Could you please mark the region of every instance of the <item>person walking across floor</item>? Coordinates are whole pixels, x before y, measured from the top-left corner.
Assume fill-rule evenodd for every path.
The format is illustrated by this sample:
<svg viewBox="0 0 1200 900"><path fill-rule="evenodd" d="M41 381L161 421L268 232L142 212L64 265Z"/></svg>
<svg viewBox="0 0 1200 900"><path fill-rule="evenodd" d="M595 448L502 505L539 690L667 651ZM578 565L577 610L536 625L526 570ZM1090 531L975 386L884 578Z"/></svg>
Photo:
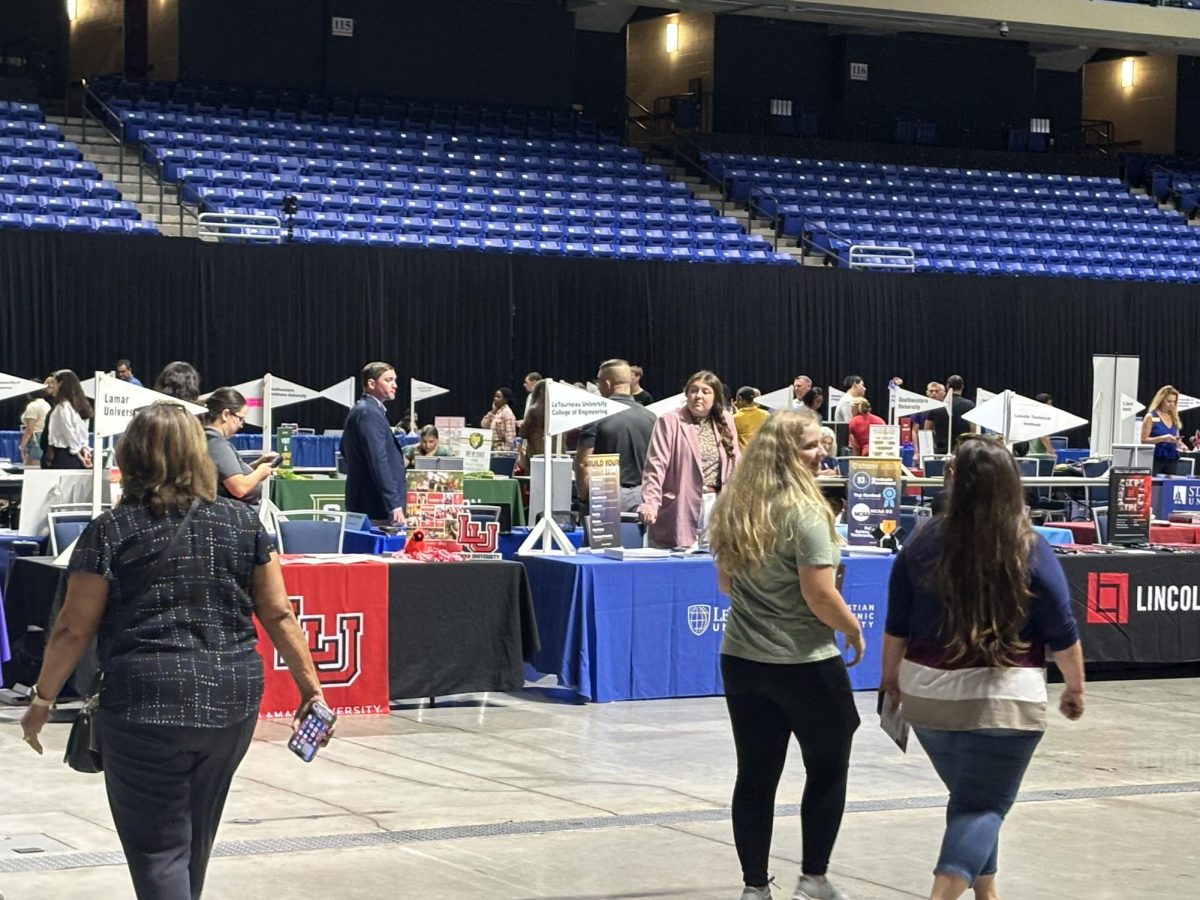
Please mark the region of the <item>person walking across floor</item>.
<svg viewBox="0 0 1200 900"><path fill-rule="evenodd" d="M685 386L685 406L661 416L654 424L642 476L642 501L637 510L651 546L661 548L690 547L707 544L705 533L713 505L731 475L738 456L736 437L731 419L725 410L726 402L722 382L711 371L700 371L689 378Z"/></svg>
<svg viewBox="0 0 1200 900"><path fill-rule="evenodd" d="M973 887L976 900L999 898L996 883L1000 829L1046 727L1047 690L1044 667L1049 650L1066 681L1058 708L1067 719L1078 719L1085 711L1083 658L1067 580L1047 541L1034 532L1024 508L1025 498L1016 461L999 438L965 434L947 470L954 477L946 512L916 532L896 558L890 581L882 675L885 701L910 723L950 795L940 853L934 871L931 900L952 900Z"/></svg>
<svg viewBox="0 0 1200 900"><path fill-rule="evenodd" d="M852 736L860 723L846 667L860 661L865 649L862 627L835 585L841 545L829 507L814 478L825 455L820 440L820 419L811 410L779 411L763 424L715 505L710 531L720 587L732 600L721 652L721 667L737 756L737 775L732 804L733 833L745 885L740 900L771 898L769 863L776 793L792 736L800 744L806 775L801 807L802 873L792 896L798 900L839 900L844 897L826 875L844 811ZM841 633L853 656L847 665L834 638Z"/></svg>
<svg viewBox="0 0 1200 900"><path fill-rule="evenodd" d="M305 636L296 619L268 535L247 505L216 496L216 475L199 421L176 403L160 401L137 412L116 449L124 487L122 503L92 521L78 539L70 562L66 599L47 642L43 664L21 724L26 742L40 754L40 737L56 697L97 633L103 672L96 723L108 800L138 900L194 900L202 895L208 862L231 780L253 737L263 688L263 664L256 647L255 615L285 662L300 694L294 729L322 692Z"/></svg>
<svg viewBox="0 0 1200 900"><path fill-rule="evenodd" d="M76 374L70 369L61 369L52 373L45 382L45 392L50 399L51 407L44 433L45 444L42 467L53 469L74 469L91 468L92 460L87 421L92 417L93 411Z"/></svg>
<svg viewBox="0 0 1200 900"><path fill-rule="evenodd" d="M1154 475L1175 476L1181 451L1186 451L1187 447L1180 435L1181 423L1178 410L1179 391L1171 385L1165 385L1157 391L1142 421L1141 443L1154 445L1152 469Z"/></svg>

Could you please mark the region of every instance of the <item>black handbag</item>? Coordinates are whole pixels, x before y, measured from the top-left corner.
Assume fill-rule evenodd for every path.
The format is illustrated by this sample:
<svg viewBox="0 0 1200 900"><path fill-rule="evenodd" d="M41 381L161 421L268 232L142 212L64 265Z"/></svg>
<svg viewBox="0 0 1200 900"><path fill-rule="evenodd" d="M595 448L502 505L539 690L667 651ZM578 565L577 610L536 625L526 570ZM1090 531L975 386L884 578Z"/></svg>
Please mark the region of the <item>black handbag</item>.
<svg viewBox="0 0 1200 900"><path fill-rule="evenodd" d="M98 708L104 673L108 660L107 656L100 659L100 667L93 690L84 703L70 729L64 755L64 763L76 771L91 775L103 771L103 766L97 732L95 715ZM199 505L199 499L194 501L167 546L157 556L144 575L116 628L114 634L119 635L126 630L131 616L138 603L160 573L164 564L179 543L195 511Z"/></svg>

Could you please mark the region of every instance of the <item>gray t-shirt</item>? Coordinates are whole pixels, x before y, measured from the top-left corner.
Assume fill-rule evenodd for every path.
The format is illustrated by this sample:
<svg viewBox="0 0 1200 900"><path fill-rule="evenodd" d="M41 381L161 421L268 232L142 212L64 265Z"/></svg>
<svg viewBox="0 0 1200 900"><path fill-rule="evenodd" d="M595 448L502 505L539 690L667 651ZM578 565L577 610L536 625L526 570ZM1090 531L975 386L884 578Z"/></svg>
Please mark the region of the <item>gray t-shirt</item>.
<svg viewBox="0 0 1200 900"><path fill-rule="evenodd" d="M209 454L217 470L217 491L219 496L231 498L255 506L261 503L262 483L257 484L246 496L239 498L233 498L224 485L224 480L233 475L252 475L254 470L241 459L230 442L214 429L206 427L205 432L207 437Z"/></svg>
<svg viewBox="0 0 1200 900"><path fill-rule="evenodd" d="M788 525L777 541L774 553L748 578L732 578L732 604L721 653L762 663L791 664L816 662L840 655L832 629L820 621L809 607L801 592L798 571L799 566L839 566L840 546L831 533L827 519L815 510L803 511L793 510L780 513L787 516Z"/></svg>

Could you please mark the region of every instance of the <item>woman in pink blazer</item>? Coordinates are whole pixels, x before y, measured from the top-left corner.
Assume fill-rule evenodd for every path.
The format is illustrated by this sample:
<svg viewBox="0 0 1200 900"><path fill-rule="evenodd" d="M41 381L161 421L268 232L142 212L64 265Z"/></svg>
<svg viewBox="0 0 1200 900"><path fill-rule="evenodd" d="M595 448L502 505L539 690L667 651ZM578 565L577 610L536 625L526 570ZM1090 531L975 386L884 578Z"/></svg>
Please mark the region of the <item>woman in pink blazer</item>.
<svg viewBox="0 0 1200 900"><path fill-rule="evenodd" d="M711 371L700 371L690 378L685 386L686 401L683 407L659 418L653 430L643 470L642 503L638 509L641 520L647 526L650 545L661 548L691 547L704 540L709 513L721 488L726 484L738 457L737 443L731 419L728 415L722 382Z"/></svg>

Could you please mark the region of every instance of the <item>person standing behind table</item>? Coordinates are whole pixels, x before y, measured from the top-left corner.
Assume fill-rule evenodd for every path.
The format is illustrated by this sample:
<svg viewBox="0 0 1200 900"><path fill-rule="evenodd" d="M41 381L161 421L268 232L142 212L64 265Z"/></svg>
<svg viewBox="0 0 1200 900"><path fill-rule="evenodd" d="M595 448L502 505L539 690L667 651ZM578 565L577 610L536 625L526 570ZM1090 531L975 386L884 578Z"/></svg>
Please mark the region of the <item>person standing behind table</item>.
<svg viewBox="0 0 1200 900"><path fill-rule="evenodd" d="M239 432L244 424L247 411L247 401L241 393L230 387L222 387L214 391L205 402L208 411L201 416L201 422L204 427L209 455L217 471L217 495L243 502L257 510L261 503L263 483L275 472L269 462L275 458L275 453L264 454L252 465L245 463L230 442L231 438Z"/></svg>
<svg viewBox="0 0 1200 900"><path fill-rule="evenodd" d="M157 376L153 390L160 392L179 399L194 403L200 403L199 398L201 381L199 373L191 364L184 361L174 361L167 364Z"/></svg>
<svg viewBox="0 0 1200 900"><path fill-rule="evenodd" d="M440 434L435 425L426 425L420 431L418 443L405 447L403 453L406 461L411 463L416 457L447 457L451 455L449 449L440 445Z"/></svg>
<svg viewBox="0 0 1200 900"><path fill-rule="evenodd" d="M514 469L523 474L531 474L531 458L542 456L545 444L545 423L547 380L541 379L534 386L530 393L525 415L518 426L517 434L522 439Z"/></svg>
<svg viewBox="0 0 1200 900"><path fill-rule="evenodd" d="M631 390L630 394L635 401L643 406L647 406L654 402L654 398L652 394L641 387L641 382L644 372L642 366L630 365L631 379Z"/></svg>
<svg viewBox="0 0 1200 900"><path fill-rule="evenodd" d="M737 434L739 450L744 451L747 445L770 415L770 411L758 405L754 400L762 394L758 389L750 386L744 386L737 391L733 403L734 407L733 420L734 427Z"/></svg>
<svg viewBox="0 0 1200 900"><path fill-rule="evenodd" d="M946 389L944 385L938 382L929 382L925 390L925 396L938 402L945 402ZM916 412L909 416L911 430L914 434L914 443L916 443L915 432L923 430L930 411Z"/></svg>
<svg viewBox="0 0 1200 900"><path fill-rule="evenodd" d="M852 455L863 456L870 456L869 440L871 426L887 424L884 420L871 412L871 403L864 397L853 400L852 408L853 414L848 423L849 438Z"/></svg>
<svg viewBox="0 0 1200 900"><path fill-rule="evenodd" d="M853 401L866 395L866 388L865 383L861 376L855 375L848 375L843 382L843 389L844 393L835 410L834 420L839 423L846 423L853 415L852 405Z"/></svg>
<svg viewBox="0 0 1200 900"><path fill-rule="evenodd" d="M593 455L618 454L620 459L620 496L622 512L636 512L642 499L642 477L652 432L657 418L631 395L632 385L631 367L623 359L609 359L600 364L596 378L597 386L601 396L627 406L625 410L583 427L580 432L574 463L576 487L581 503L586 505L590 496L590 474L586 461Z"/></svg>
<svg viewBox="0 0 1200 900"><path fill-rule="evenodd" d="M963 439L947 469L954 474L946 514L932 519L906 542L891 570L881 685L891 705L898 703L950 794L943 837L931 899L956 898L973 885L976 898L996 898L999 831L1046 726L1047 691L1044 670L1047 648L1052 652L1066 684L1058 708L1071 721L1084 712L1084 666L1069 588L1063 571L1049 544L1033 530L1024 511L1025 499L1015 459L998 438L971 435Z"/></svg>
<svg viewBox="0 0 1200 900"><path fill-rule="evenodd" d="M390 364L383 362L370 362L360 372L360 382L363 394L346 418L340 448L346 469L346 509L364 514L374 522L403 525L406 520L404 508L407 489L404 456L387 417L385 403L394 399L397 386L396 372Z"/></svg>
<svg viewBox="0 0 1200 900"><path fill-rule="evenodd" d="M642 502L637 509L651 545L658 548L695 547L703 537L718 495L728 481L739 456L731 418L725 413L721 382L711 371L703 370L690 377L685 386L686 405L659 418L654 426L642 475Z"/></svg>
<svg viewBox="0 0 1200 900"><path fill-rule="evenodd" d="M801 374L796 376L793 381L791 402L790 407L795 408L801 405L806 405L805 401L814 386L812 380L809 376Z"/></svg>
<svg viewBox="0 0 1200 900"><path fill-rule="evenodd" d="M53 626L29 708L21 719L25 742L41 753L39 738L57 695L97 633L105 667L96 722L109 804L138 899L155 900L201 897L209 858L231 781L250 744L258 716L263 687L263 664L257 650L255 614L295 680L300 702L293 729L322 692L306 639L293 614L278 561L259 519L245 505L216 496L215 475L200 424L178 404L159 401L134 415L116 450L124 487L122 503L93 520L79 537L71 558L65 603ZM139 584L182 526L184 530L150 585Z"/></svg>
<svg viewBox="0 0 1200 900"><path fill-rule="evenodd" d="M806 774L801 816L803 846L802 873L792 897L831 900L845 897L825 877L844 811L852 737L860 722L845 664L834 637L840 632L854 652L851 667L862 658L865 646L861 625L838 591L834 577L840 562L840 545L830 509L814 479L824 457L818 417L809 410L777 412L763 425L715 505L710 531L720 587L732 600L721 653L721 667L737 755L737 776L732 805L733 832L745 884L741 900L771 898L768 867L777 788L792 736L801 746Z"/></svg>
<svg viewBox="0 0 1200 900"><path fill-rule="evenodd" d="M118 359L115 365L115 374L118 379L127 382L136 386L145 386L132 372L130 359Z"/></svg>
<svg viewBox="0 0 1200 900"><path fill-rule="evenodd" d="M539 373L535 371L526 374L523 380L522 385L526 393L526 397L523 416L528 414L531 405L533 400L533 392L538 383L542 382L543 376Z"/></svg>
<svg viewBox="0 0 1200 900"><path fill-rule="evenodd" d="M79 379L71 369L61 369L52 373L45 382L45 391L52 404L44 434L45 448L41 467L53 469L73 469L92 468L92 459L87 421L92 417L93 409L84 394Z"/></svg>
<svg viewBox="0 0 1200 900"><path fill-rule="evenodd" d="M1180 436L1181 423L1178 411L1179 391L1170 385L1164 385L1156 393L1143 419L1141 434L1141 443L1154 445L1152 469L1154 475L1175 476L1181 451L1188 449Z"/></svg>
<svg viewBox="0 0 1200 900"><path fill-rule="evenodd" d="M517 435L516 419L512 407L514 399L511 389L502 386L493 393L492 408L481 418L481 429L492 429L493 450L508 451L512 449L513 442Z"/></svg>
<svg viewBox="0 0 1200 900"><path fill-rule="evenodd" d="M43 457L42 436L51 407L40 391L29 395L29 402L21 414L22 434L19 445L23 465L28 468L36 468L40 466Z"/></svg>
<svg viewBox="0 0 1200 900"><path fill-rule="evenodd" d="M934 432L935 453L942 455L953 453L960 437L964 434L975 431L975 426L965 420L962 416L974 409L975 403L963 396L965 382L960 375L952 375L946 379L946 388L951 394L951 408L940 408L929 411L923 429ZM953 416L952 429L950 419L951 411Z"/></svg>

